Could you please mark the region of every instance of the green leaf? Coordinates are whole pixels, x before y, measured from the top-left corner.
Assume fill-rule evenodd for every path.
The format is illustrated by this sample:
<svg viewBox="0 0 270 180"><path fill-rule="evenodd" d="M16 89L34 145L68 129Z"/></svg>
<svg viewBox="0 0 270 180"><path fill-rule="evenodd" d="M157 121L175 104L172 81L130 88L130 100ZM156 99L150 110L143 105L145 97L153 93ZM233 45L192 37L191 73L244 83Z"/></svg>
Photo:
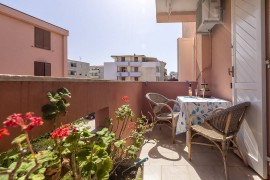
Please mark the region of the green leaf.
<svg viewBox="0 0 270 180"><path fill-rule="evenodd" d="M66 143L74 143L78 141L80 137L81 136L77 133L73 133L73 134L67 137L64 141Z"/></svg>
<svg viewBox="0 0 270 180"><path fill-rule="evenodd" d="M20 144L24 141L25 141L27 137L26 134L22 134L18 136L14 139L13 140L11 143L14 144Z"/></svg>
<svg viewBox="0 0 270 180"><path fill-rule="evenodd" d="M82 135L82 137L91 138L95 136L95 134L90 133L89 130L83 130Z"/></svg>
<svg viewBox="0 0 270 180"><path fill-rule="evenodd" d="M109 157L105 159L102 164L98 165L97 169L97 173L96 174L98 179L102 180L104 179L108 179L109 175L110 170L111 172L112 166L112 162L110 158Z"/></svg>
<svg viewBox="0 0 270 180"><path fill-rule="evenodd" d="M37 180L41 180L45 179L45 176L42 174L34 174L30 176L30 179Z"/></svg>
<svg viewBox="0 0 270 180"><path fill-rule="evenodd" d="M59 113L57 106L53 104L47 104L41 107L43 108L41 109L43 114L43 119L50 120L52 120L56 118L58 113Z"/></svg>
<svg viewBox="0 0 270 180"><path fill-rule="evenodd" d="M48 92L47 94L49 101L53 103L57 103L61 98L61 96L57 93L52 92Z"/></svg>
<svg viewBox="0 0 270 180"><path fill-rule="evenodd" d="M103 129L95 133L98 134L96 135L102 136L109 132L108 128L103 128Z"/></svg>
<svg viewBox="0 0 270 180"><path fill-rule="evenodd" d="M77 153L77 157L79 161L82 161L87 159L88 158L86 157L91 155L91 151L90 153L89 149L83 149L85 150L81 150Z"/></svg>
<svg viewBox="0 0 270 180"><path fill-rule="evenodd" d="M0 175L0 179L3 180L8 180L9 178L10 177L6 174L4 175Z"/></svg>
<svg viewBox="0 0 270 180"><path fill-rule="evenodd" d="M71 94L67 88L61 87L63 88L58 89L57 93L58 92L61 96L66 96L70 98L71 96Z"/></svg>
<svg viewBox="0 0 270 180"><path fill-rule="evenodd" d="M61 180L73 180L72 173L72 171L68 171L62 178L61 176Z"/></svg>
<svg viewBox="0 0 270 180"><path fill-rule="evenodd" d="M122 140L118 140L120 141L117 141L113 144L118 148L119 148L123 149L125 146L126 141Z"/></svg>
<svg viewBox="0 0 270 180"><path fill-rule="evenodd" d="M86 177L90 174L88 173L92 173L90 172L93 170L94 166L93 162L89 162L84 164L83 165L81 169L81 173L82 177Z"/></svg>

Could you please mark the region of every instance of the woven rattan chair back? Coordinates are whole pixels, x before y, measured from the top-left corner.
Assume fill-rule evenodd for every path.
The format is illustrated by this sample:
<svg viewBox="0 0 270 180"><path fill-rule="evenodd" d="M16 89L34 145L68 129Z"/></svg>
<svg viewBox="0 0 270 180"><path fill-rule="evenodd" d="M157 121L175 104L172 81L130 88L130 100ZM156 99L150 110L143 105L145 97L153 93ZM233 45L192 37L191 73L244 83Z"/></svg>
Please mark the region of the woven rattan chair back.
<svg viewBox="0 0 270 180"><path fill-rule="evenodd" d="M168 101L168 99L162 95L155 93L147 93L146 96L147 99L151 108L151 109L153 112L155 116L160 113L160 112L162 108L162 107L157 104L160 103L167 103Z"/></svg>
<svg viewBox="0 0 270 180"><path fill-rule="evenodd" d="M173 111L169 104L171 102L177 103L178 102L172 99L169 99L160 94L154 93L147 93L145 96L148 101L152 111L154 115L154 123L158 125L163 125L163 124L168 126L167 124L169 123L169 127L172 128L172 137L173 143L175 143L176 125L177 120L179 115L179 113Z"/></svg>
<svg viewBox="0 0 270 180"><path fill-rule="evenodd" d="M243 122L244 116L247 109L250 105L250 102L244 102L231 107L220 111L210 116L205 119L211 126L225 135L233 135L237 133L239 131L241 123Z"/></svg>

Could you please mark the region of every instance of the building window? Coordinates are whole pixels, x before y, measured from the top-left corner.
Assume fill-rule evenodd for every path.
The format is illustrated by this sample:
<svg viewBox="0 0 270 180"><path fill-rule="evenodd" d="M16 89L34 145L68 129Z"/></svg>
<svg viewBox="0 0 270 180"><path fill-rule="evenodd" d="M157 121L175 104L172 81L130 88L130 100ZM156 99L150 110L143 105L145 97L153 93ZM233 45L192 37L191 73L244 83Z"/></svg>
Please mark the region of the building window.
<svg viewBox="0 0 270 180"><path fill-rule="evenodd" d="M77 67L77 64L72 62L70 64L71 67Z"/></svg>
<svg viewBox="0 0 270 180"><path fill-rule="evenodd" d="M160 68L158 67L156 67L156 72L160 72Z"/></svg>
<svg viewBox="0 0 270 180"><path fill-rule="evenodd" d="M51 76L51 64L49 63L43 62L39 62L35 61L34 64L34 75L37 76Z"/></svg>
<svg viewBox="0 0 270 180"><path fill-rule="evenodd" d="M134 72L138 72L138 67L134 67Z"/></svg>
<svg viewBox="0 0 270 180"><path fill-rule="evenodd" d="M138 77L134 77L134 80L137 81L140 79Z"/></svg>
<svg viewBox="0 0 270 180"><path fill-rule="evenodd" d="M69 71L69 75L71 75L75 76L77 74L76 71Z"/></svg>
<svg viewBox="0 0 270 180"><path fill-rule="evenodd" d="M40 28L35 27L35 47L36 47L49 50L51 49L51 35L49 31L44 30Z"/></svg>
<svg viewBox="0 0 270 180"><path fill-rule="evenodd" d="M121 72L126 72L127 71L126 67L122 67L121 70Z"/></svg>
<svg viewBox="0 0 270 180"><path fill-rule="evenodd" d="M125 77L121 77L121 80L124 81L125 81Z"/></svg>
<svg viewBox="0 0 270 180"><path fill-rule="evenodd" d="M134 62L138 62L138 57L134 57Z"/></svg>
<svg viewBox="0 0 270 180"><path fill-rule="evenodd" d="M125 57L121 57L121 61L124 62L125 62Z"/></svg>

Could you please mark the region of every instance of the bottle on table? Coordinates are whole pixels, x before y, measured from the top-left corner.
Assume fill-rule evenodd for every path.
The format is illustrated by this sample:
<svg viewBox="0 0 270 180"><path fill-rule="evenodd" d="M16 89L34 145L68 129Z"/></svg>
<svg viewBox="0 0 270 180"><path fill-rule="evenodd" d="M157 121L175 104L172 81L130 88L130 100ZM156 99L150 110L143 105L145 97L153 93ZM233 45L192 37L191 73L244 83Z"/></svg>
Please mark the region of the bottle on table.
<svg viewBox="0 0 270 180"><path fill-rule="evenodd" d="M190 82L189 87L188 93L191 98L192 95L192 87Z"/></svg>

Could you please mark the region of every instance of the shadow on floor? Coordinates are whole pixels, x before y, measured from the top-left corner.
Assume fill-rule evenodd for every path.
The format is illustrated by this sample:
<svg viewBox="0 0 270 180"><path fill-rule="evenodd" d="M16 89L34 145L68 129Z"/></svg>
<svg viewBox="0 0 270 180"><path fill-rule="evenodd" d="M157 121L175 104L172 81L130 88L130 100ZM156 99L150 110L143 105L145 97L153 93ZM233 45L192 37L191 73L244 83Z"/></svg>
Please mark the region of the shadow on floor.
<svg viewBox="0 0 270 180"><path fill-rule="evenodd" d="M192 145L192 160L188 161L188 153L186 143L186 138L185 133L176 136L176 144L172 144L171 130L165 126L160 129L156 126L152 131L145 133L146 142L141 151L140 158L149 157L149 160L144 165L144 180L159 180L198 179L209 180L224 179L224 168L221 153L215 148L197 145ZM232 152L228 152L228 169L229 179L245 180L248 179L261 179L253 170L245 166L241 159ZM208 141L202 138L197 138L197 141Z"/></svg>

